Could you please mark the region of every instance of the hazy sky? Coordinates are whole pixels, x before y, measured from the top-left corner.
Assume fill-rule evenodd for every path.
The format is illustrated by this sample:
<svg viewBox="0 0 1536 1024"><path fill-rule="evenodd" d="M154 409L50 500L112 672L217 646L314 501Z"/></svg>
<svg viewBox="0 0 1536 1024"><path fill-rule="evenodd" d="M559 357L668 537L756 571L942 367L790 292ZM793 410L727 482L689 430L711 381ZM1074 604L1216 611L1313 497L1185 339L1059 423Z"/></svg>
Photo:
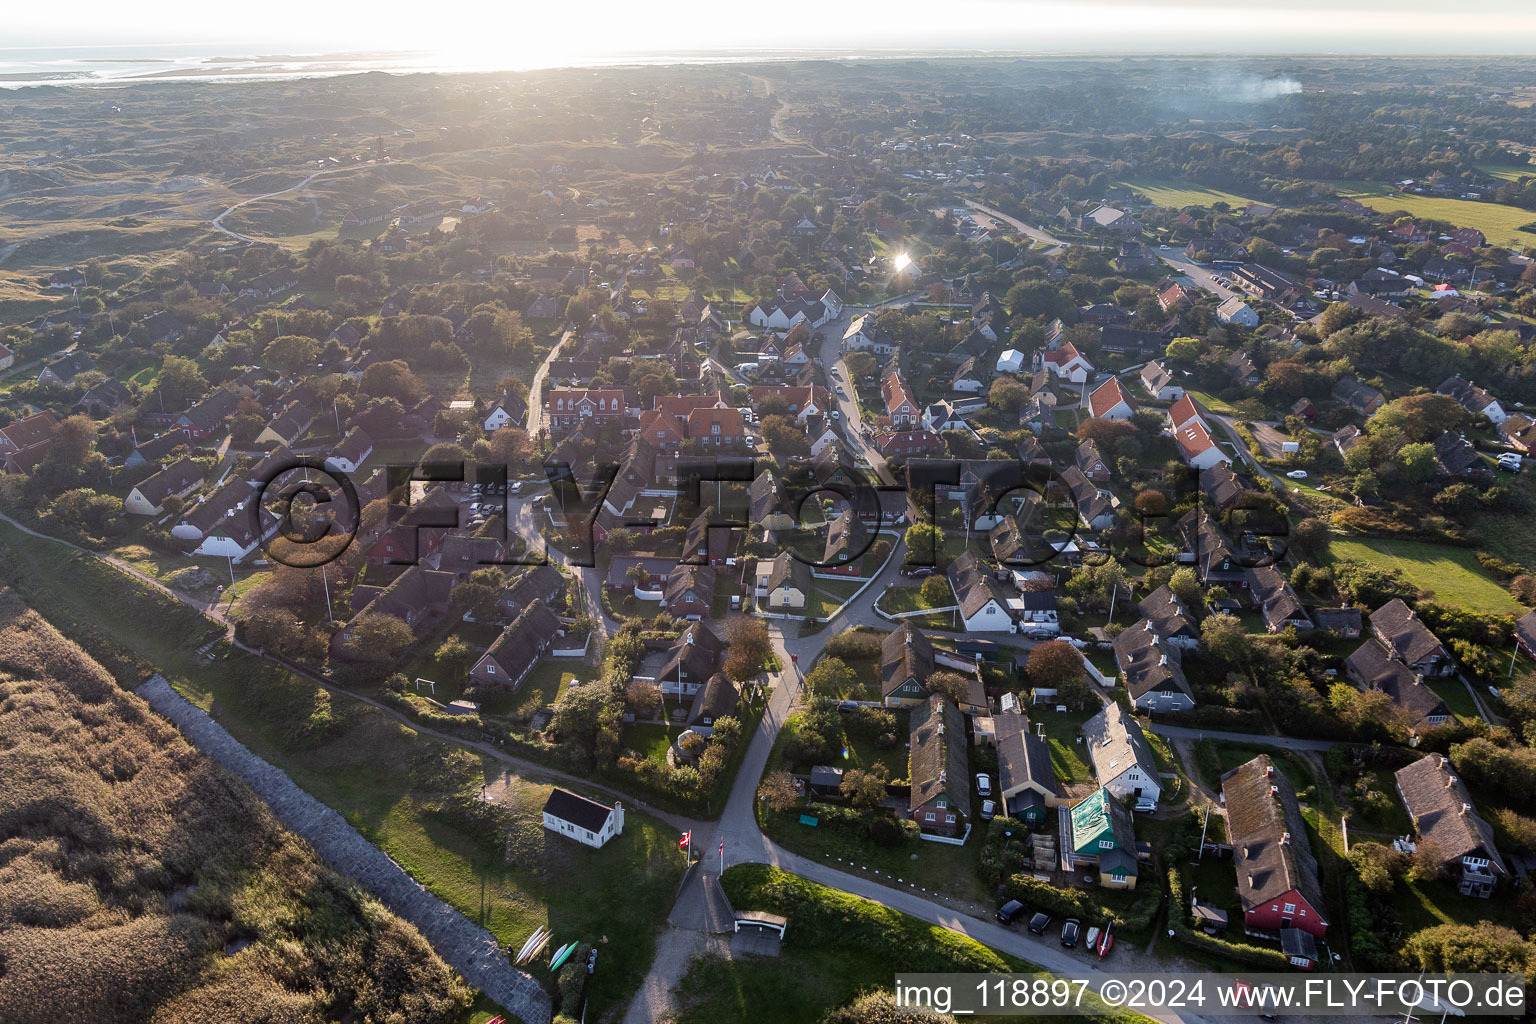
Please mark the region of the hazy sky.
<svg viewBox="0 0 1536 1024"><path fill-rule="evenodd" d="M546 65L594 54L770 48L857 50L916 47L1094 51L1511 53L1536 51L1536 4L1529 0L1252 0L953 0L935 5L931 0L782 0L766 6L727 0L675 0L659 5L613 0L520 3L503 0L465 0L439 5L410 0L266 0L258 4L221 5L200 0L77 0L63 8L17 2L5 13L0 45L14 47L133 43L202 43L231 52L261 50L306 53L344 49L433 50L482 66Z"/></svg>

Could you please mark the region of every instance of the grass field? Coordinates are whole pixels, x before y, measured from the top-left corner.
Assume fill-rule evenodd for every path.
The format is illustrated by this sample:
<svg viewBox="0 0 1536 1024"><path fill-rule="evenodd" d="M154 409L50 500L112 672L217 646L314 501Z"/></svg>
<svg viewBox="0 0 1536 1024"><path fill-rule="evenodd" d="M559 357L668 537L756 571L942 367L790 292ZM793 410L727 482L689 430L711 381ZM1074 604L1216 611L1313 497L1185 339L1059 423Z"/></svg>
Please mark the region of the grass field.
<svg viewBox="0 0 1536 1024"><path fill-rule="evenodd" d="M336 725L320 742L296 738L296 727L316 704L314 685L252 657L229 654L209 664L194 654L221 630L192 610L89 556L31 537L0 522L0 574L30 605L131 687L154 669L215 718L234 736L339 813L437 895L492 931L502 943L521 943L540 923L596 943L605 964L591 994L598 1013L626 1001L650 966L656 929L673 900L680 870L672 829L631 809L624 834L599 852L546 834L538 814L550 787L515 779L509 790L510 828L504 847L442 810L452 795L470 793L500 773L496 763L409 730L382 711L338 697L331 702Z"/></svg>
<svg viewBox="0 0 1536 1024"><path fill-rule="evenodd" d="M1195 205L1209 207L1216 202L1225 202L1237 210L1259 200L1189 182L1180 182L1156 180L1119 182L1121 186L1135 189L1145 195L1149 201L1156 205L1175 209Z"/></svg>
<svg viewBox="0 0 1536 1024"><path fill-rule="evenodd" d="M1416 541L1334 537L1330 547L1330 557L1356 559L1386 568L1400 570L1413 586L1433 592L1439 601L1476 611L1519 616L1526 610L1483 571L1470 550Z"/></svg>
<svg viewBox="0 0 1536 1024"><path fill-rule="evenodd" d="M1471 227L1482 231L1491 245L1529 246L1536 241L1536 232L1520 230L1522 226L1536 221L1536 213L1505 205L1466 200L1397 194L1392 186L1356 181L1338 181L1327 183L1333 186L1341 197L1352 198L1380 212L1406 211L1410 216L1445 220L1459 227Z"/></svg>

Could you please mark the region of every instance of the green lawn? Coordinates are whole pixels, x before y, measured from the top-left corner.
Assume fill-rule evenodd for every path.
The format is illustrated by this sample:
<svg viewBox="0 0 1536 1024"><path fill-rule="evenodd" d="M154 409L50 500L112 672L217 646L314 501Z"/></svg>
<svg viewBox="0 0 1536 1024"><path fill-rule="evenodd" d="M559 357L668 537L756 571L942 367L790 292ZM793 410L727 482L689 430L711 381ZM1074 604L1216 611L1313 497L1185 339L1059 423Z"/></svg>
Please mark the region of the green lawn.
<svg viewBox="0 0 1536 1024"><path fill-rule="evenodd" d="M880 609L890 614L898 614L951 605L954 603L953 591L946 589L946 597L937 604L924 600L921 594L921 587L917 585L909 586L898 584L887 588L877 601Z"/></svg>
<svg viewBox="0 0 1536 1024"><path fill-rule="evenodd" d="M1453 714L1461 718L1480 719L1481 716L1471 696L1464 685L1457 679L1441 679L1439 680L1425 680L1426 684L1442 699Z"/></svg>
<svg viewBox="0 0 1536 1024"><path fill-rule="evenodd" d="M1536 242L1536 232L1520 230L1536 218L1532 212L1500 204L1457 199L1398 194L1393 186L1355 181L1329 181L1341 197L1352 198L1379 212L1389 213L1401 210L1412 216L1447 221L1459 227L1473 227L1483 232L1491 245L1507 245L1516 249Z"/></svg>
<svg viewBox="0 0 1536 1024"><path fill-rule="evenodd" d="M758 803L758 821L764 832L789 850L839 868L893 885L898 877L908 889L911 882L922 888L961 899L980 900L987 898L977 874L981 843L979 835L963 846L916 841L899 847L878 846L819 826L813 827L800 824L800 806L779 814ZM844 768L868 768L881 761L891 768L892 779L906 778L907 769L904 744L883 753L863 744L849 743L845 737L846 758L837 764ZM764 773L783 768L782 752L785 742L794 734L799 715L791 715L779 732Z"/></svg>
<svg viewBox="0 0 1536 1024"><path fill-rule="evenodd" d="M1081 741L1081 725L1091 716L1091 712L1056 712L1053 705L1037 704L1028 709L1031 728L1043 725L1058 783L1090 783L1095 780L1087 757L1086 746Z"/></svg>
<svg viewBox="0 0 1536 1024"><path fill-rule="evenodd" d="M682 730L660 723L636 723L625 728L622 737L622 745L635 750L647 759L665 765L671 741Z"/></svg>
<svg viewBox="0 0 1536 1024"><path fill-rule="evenodd" d="M536 667L516 693L511 696L505 710L497 709L496 713L517 715L521 710L534 711L553 703L577 680L585 682L595 677L595 671L583 661L572 659L564 659L557 661L545 661Z"/></svg>
<svg viewBox="0 0 1536 1024"><path fill-rule="evenodd" d="M1150 202L1156 205L1175 209L1195 205L1209 207L1219 201L1228 203L1234 210L1244 208L1257 200L1190 182L1179 182L1150 179L1148 180L1120 182L1120 186L1132 188L1144 194Z"/></svg>
<svg viewBox="0 0 1536 1024"><path fill-rule="evenodd" d="M1390 569L1399 569L1412 586L1432 591L1438 601L1476 611L1519 616L1526 610L1482 570L1471 550L1417 541L1370 538L1335 538L1330 547L1331 559L1352 558Z"/></svg>

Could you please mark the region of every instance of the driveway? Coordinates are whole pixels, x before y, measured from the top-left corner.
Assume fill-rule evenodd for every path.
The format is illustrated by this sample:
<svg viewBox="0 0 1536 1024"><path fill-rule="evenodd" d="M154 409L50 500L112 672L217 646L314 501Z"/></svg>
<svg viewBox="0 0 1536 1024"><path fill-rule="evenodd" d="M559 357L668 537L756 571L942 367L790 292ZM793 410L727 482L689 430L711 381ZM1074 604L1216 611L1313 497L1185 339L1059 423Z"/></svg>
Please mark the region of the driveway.
<svg viewBox="0 0 1536 1024"><path fill-rule="evenodd" d="M1181 277L1180 283L1197 287L1224 300L1238 296L1238 293L1215 282L1213 270L1197 263L1179 250L1158 250L1158 257Z"/></svg>

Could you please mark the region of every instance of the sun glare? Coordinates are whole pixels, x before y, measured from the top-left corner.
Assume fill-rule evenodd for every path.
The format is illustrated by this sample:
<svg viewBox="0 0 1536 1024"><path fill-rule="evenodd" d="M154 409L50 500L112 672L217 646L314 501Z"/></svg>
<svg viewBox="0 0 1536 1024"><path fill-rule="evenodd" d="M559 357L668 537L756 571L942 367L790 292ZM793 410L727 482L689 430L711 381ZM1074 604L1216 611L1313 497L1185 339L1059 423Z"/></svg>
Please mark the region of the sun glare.
<svg viewBox="0 0 1536 1024"><path fill-rule="evenodd" d="M897 272L903 271L912 264L910 256L904 252L897 255L894 259L894 267Z"/></svg>

